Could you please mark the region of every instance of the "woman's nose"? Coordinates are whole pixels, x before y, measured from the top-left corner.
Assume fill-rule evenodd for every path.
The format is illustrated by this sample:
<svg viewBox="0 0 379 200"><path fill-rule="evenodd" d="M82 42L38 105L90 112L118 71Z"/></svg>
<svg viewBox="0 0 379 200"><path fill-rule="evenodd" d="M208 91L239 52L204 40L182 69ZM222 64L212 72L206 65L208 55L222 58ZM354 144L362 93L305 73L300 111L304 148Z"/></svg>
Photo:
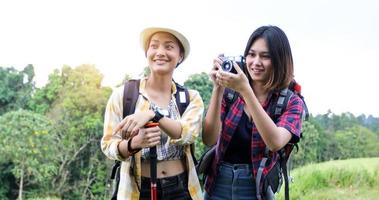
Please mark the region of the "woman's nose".
<svg viewBox="0 0 379 200"><path fill-rule="evenodd" d="M253 64L256 65L260 65L261 63L261 58L260 60L259 56L256 56L253 61Z"/></svg>
<svg viewBox="0 0 379 200"><path fill-rule="evenodd" d="M157 48L156 55L164 55L165 51L165 49L161 46L160 46Z"/></svg>

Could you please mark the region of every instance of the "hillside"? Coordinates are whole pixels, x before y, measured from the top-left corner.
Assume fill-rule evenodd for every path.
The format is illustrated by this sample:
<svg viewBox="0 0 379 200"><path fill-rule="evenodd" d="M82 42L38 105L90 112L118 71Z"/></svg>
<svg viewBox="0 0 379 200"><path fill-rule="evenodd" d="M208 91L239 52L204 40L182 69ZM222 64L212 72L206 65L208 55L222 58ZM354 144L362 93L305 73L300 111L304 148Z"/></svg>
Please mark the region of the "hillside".
<svg viewBox="0 0 379 200"><path fill-rule="evenodd" d="M341 160L323 162L325 163L312 164L296 169L290 172L294 180L292 184L290 184L290 199L300 199L305 200L309 199L316 200L340 200L371 200L378 199L379 195L379 158L361 158L357 159ZM284 185L283 183L280 193L277 195L277 199L284 199Z"/></svg>

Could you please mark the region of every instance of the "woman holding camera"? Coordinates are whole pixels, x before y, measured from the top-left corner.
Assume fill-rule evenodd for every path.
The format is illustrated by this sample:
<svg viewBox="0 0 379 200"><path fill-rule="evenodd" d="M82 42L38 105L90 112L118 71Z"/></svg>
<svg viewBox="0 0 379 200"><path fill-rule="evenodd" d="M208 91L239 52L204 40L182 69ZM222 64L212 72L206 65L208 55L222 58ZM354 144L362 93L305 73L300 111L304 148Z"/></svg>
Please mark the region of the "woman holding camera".
<svg viewBox="0 0 379 200"><path fill-rule="evenodd" d="M122 161L121 166L120 180L118 188L117 199L123 199L128 200L133 199L150 200L152 193L157 194L157 199L179 200L202 199L201 189L190 150L190 144L194 142L202 127L203 103L199 93L194 90L188 90L189 102L184 112L181 116L176 101L177 86L173 80L174 69L187 58L190 50L189 42L183 34L171 29L154 27L145 29L141 34L141 42L151 73L146 77L140 80L138 99L135 106L135 113L123 118L123 86L115 90L109 100L106 108L104 124L104 133L101 143L102 150L108 158ZM150 165L150 153L151 147L156 147L156 171L157 177L156 192L151 192L151 178L150 170L155 164ZM143 127L150 121L158 122L160 126L152 127ZM152 191L155 191L153 183Z"/></svg>
<svg viewBox="0 0 379 200"><path fill-rule="evenodd" d="M304 104L298 95L292 95L285 110L276 123L270 117L267 110L271 102L277 101L279 91L287 87L293 78L293 61L289 42L284 32L276 26L262 26L252 33L247 43L244 53L246 63L240 66L234 61L235 74L222 70L223 58L215 58L213 69L209 73L214 85L208 110L205 119L203 136L203 142L209 146L216 145L216 154L211 165L205 184L205 192L204 199L261 199L261 188L257 192L255 179L260 162L264 156L266 147L273 153L272 160L263 170L263 176L272 168L278 157L274 155L291 140L299 137L301 130L301 118ZM229 101L227 91L235 90L233 101Z"/></svg>

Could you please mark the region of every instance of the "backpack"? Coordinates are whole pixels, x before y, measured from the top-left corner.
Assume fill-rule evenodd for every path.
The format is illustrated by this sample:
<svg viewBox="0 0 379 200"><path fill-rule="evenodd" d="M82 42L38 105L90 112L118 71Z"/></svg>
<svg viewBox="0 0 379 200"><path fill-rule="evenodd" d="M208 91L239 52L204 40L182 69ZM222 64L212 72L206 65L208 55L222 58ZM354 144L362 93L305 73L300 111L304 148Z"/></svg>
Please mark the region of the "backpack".
<svg viewBox="0 0 379 200"><path fill-rule="evenodd" d="M131 79L133 80L126 81L124 86L123 105L123 118L133 113L134 113L137 100L138 101L140 80ZM189 104L189 94L188 90L184 87L175 82L177 90L175 97L178 108L180 115L182 115L186 109ZM111 179L114 183L113 184L113 190L111 200L117 200L117 196L120 179L120 173L121 161L115 160L113 167L112 165ZM193 160L196 166L197 162L194 152L194 144L191 144L191 153Z"/></svg>
<svg viewBox="0 0 379 200"><path fill-rule="evenodd" d="M205 182L206 177L208 174L210 169L211 163L212 163L215 156L216 150L216 145L213 145L204 152L199 159L196 166L196 171L198 175L199 179L199 180L203 185Z"/></svg>
<svg viewBox="0 0 379 200"><path fill-rule="evenodd" d="M279 157L277 162L264 178L262 181L263 170L266 164L270 162L270 157L269 150L266 146L265 155L260 164L256 178L256 183L257 199L274 199L274 193L279 192L284 176L285 186L285 199L289 200L289 187L288 182L289 180L287 167L287 163L294 147L298 148L297 144L300 140L292 140L281 149L278 151ZM289 100L294 95L298 95L304 103L304 111L302 114L302 120L308 120L309 116L308 108L305 103L304 98L301 94L301 87L294 79L288 87L280 91L278 99L269 105L268 111L275 124L285 110ZM198 163L199 174L203 174L203 181L207 174L215 154L215 149L216 145L214 145L205 152L201 157ZM226 107L230 107L233 102L237 99L238 95L234 90L226 88L224 93L224 97L226 102ZM260 191L262 191L261 195ZM262 190L261 189L262 184Z"/></svg>
<svg viewBox="0 0 379 200"><path fill-rule="evenodd" d="M279 157L278 160L271 170L267 174L262 181L263 170L266 164L266 163L270 163L271 158L269 153L269 149L266 147L264 156L259 166L256 178L256 183L257 195L258 199L275 199L274 193L278 193L280 189L284 178L285 186L285 199L289 200L289 182L291 178L288 176L289 172L287 168L292 151L295 147L298 151L298 144L297 144L302 136L302 131L299 138L293 138L281 149L278 152ZM299 96L303 103L304 109L301 117L303 121L308 120L309 118L309 112L305 102L304 98L301 94L301 86L294 80L292 80L288 87L280 91L278 99L269 106L268 110L273 121L276 123L285 110L289 100L293 95ZM262 183L262 190L260 190Z"/></svg>

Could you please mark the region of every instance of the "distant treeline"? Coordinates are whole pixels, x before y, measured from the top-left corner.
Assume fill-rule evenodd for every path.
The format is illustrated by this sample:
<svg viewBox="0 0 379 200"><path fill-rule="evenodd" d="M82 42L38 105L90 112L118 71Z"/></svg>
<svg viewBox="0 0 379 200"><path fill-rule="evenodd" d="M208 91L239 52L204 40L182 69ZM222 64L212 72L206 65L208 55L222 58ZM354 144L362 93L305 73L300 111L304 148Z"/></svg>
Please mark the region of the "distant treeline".
<svg viewBox="0 0 379 200"><path fill-rule="evenodd" d="M34 76L34 67L29 65L19 71L11 67L5 68L0 66L0 138L0 199L33 198L82 199L108 199L111 189L111 183L109 179L112 162L105 157L101 151L99 143L103 133L103 117L106 104L112 88L101 86L102 74L92 65L83 65L73 68L66 65L50 74L46 85L40 88L35 87ZM293 154L292 167L298 167L308 163L316 163L331 160L364 157L379 157L379 118L364 115L356 116L350 113L343 113L339 115L329 112L323 115L311 116L309 121L303 123L303 137L299 145L299 150ZM198 90L202 96L207 107L212 89L212 84L206 73L201 73L190 76L184 83L186 87ZM200 156L205 148L199 137L196 141L196 157ZM131 76L125 75L125 79L120 81L120 85Z"/></svg>

